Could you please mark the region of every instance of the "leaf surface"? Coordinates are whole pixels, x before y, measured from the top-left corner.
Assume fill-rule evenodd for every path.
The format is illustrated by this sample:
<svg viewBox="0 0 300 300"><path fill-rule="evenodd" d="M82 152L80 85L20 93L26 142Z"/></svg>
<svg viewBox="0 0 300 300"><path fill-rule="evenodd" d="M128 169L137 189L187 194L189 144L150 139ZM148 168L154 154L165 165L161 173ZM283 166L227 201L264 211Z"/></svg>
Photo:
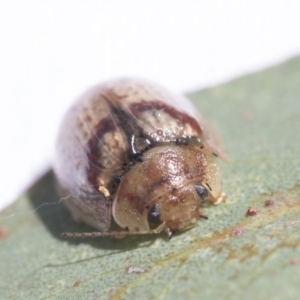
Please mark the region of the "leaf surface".
<svg viewBox="0 0 300 300"><path fill-rule="evenodd" d="M210 219L199 221L195 227L175 236L170 242L162 236L152 237L140 237L130 236L122 240L103 238L92 240L67 240L60 237L60 233L66 231L82 231L91 230L87 226L74 224L63 205L59 204L52 173L48 173L15 203L0 214L0 299L203 299L300 299L300 154L300 58L295 58L279 66L241 78L217 87L191 94L191 98L201 111L219 129L230 159L229 163L220 162L224 180L223 187L229 199L217 206L207 205L204 210ZM257 211L256 215L246 216L249 206Z"/></svg>

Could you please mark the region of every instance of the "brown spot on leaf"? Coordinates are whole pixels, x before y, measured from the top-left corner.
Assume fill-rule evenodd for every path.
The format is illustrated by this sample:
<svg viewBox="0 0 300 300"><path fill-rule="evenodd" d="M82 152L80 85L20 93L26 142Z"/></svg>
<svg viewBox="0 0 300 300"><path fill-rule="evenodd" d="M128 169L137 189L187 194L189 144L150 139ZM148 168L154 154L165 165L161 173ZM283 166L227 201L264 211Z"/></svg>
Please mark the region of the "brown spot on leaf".
<svg viewBox="0 0 300 300"><path fill-rule="evenodd" d="M0 240L2 238L6 238L8 236L8 232L5 228L1 227L0 228Z"/></svg>
<svg viewBox="0 0 300 300"><path fill-rule="evenodd" d="M248 122L253 120L253 114L249 112L245 112L242 116L242 118L243 120Z"/></svg>
<svg viewBox="0 0 300 300"><path fill-rule="evenodd" d="M249 259L250 259L253 257L258 255L258 252L254 245L251 242L250 244L246 244L241 247L242 248L234 249L230 249L227 259L236 259L243 263Z"/></svg>
<svg viewBox="0 0 300 300"><path fill-rule="evenodd" d="M276 203L272 200L266 200L264 204L265 207L273 207L275 204Z"/></svg>
<svg viewBox="0 0 300 300"><path fill-rule="evenodd" d="M237 227L239 228L234 228L231 232L231 236L235 237L239 237L243 235L244 233L244 229L241 227Z"/></svg>
<svg viewBox="0 0 300 300"><path fill-rule="evenodd" d="M258 214L258 210L255 208L251 207L247 210L246 215L246 217L254 216Z"/></svg>
<svg viewBox="0 0 300 300"><path fill-rule="evenodd" d="M291 265L295 266L299 264L299 260L296 258L295 258L290 261L290 265Z"/></svg>
<svg viewBox="0 0 300 300"><path fill-rule="evenodd" d="M76 288L80 286L81 282L82 281L78 280L74 283L73 287Z"/></svg>

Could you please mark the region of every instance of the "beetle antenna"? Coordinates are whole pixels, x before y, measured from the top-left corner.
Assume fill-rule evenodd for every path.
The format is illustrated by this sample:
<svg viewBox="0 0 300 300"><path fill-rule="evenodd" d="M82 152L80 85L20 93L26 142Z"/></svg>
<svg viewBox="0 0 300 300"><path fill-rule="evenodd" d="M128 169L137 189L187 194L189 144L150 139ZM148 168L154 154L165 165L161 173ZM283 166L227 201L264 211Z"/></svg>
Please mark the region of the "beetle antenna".
<svg viewBox="0 0 300 300"><path fill-rule="evenodd" d="M162 232L166 227L166 223L162 223L155 229L148 231L121 231L101 232L65 232L61 234L62 237L73 238L87 238L89 237L94 238L101 237L105 237L109 236L117 238L122 238L128 235L137 235L158 234Z"/></svg>

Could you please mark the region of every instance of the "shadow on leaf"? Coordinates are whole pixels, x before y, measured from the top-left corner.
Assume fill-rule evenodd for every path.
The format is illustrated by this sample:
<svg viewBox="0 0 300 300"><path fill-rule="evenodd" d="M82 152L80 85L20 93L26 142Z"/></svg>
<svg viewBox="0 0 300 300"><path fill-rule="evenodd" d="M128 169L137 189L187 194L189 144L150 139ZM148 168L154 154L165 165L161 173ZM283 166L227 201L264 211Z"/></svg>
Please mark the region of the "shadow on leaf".
<svg viewBox="0 0 300 300"><path fill-rule="evenodd" d="M95 229L83 223L78 224L73 221L71 215L63 203L56 190L55 178L52 170L50 170L40 178L27 192L32 206L35 210L35 212L45 225L53 237L62 241L67 241L71 244L77 244L86 243L96 248L109 249L121 249L125 251L139 247L147 247L154 242L157 236L129 236L122 239L113 239L108 237L104 238L70 238L68 239L61 236L62 232L90 232L95 231ZM112 224L112 230L116 230L118 228L116 224Z"/></svg>

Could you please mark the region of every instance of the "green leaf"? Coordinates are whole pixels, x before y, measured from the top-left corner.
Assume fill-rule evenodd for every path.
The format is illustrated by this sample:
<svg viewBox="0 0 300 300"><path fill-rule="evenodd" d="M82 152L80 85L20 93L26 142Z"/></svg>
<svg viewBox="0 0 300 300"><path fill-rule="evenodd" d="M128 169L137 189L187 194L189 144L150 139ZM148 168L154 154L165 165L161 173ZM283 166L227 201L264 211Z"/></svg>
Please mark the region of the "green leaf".
<svg viewBox="0 0 300 300"><path fill-rule="evenodd" d="M202 112L219 130L230 158L230 163L220 163L224 180L224 189L228 196L227 201L216 206L210 205L204 208L209 220L200 220L194 228L177 235L169 242L164 236L129 236L122 240L114 240L107 238L80 240L62 239L59 234L65 231L82 231L91 230L87 226L74 224L63 204L57 204L59 198L55 191L52 173L48 173L14 204L0 213L0 299L203 299L300 299L300 225L300 132L300 58L295 58L277 67L233 81L218 87L194 93L190 96ZM255 216L245 216L249 207L255 208L258 212ZM130 272L129 266L144 269L142 273ZM50 206L43 203L55 203Z"/></svg>

